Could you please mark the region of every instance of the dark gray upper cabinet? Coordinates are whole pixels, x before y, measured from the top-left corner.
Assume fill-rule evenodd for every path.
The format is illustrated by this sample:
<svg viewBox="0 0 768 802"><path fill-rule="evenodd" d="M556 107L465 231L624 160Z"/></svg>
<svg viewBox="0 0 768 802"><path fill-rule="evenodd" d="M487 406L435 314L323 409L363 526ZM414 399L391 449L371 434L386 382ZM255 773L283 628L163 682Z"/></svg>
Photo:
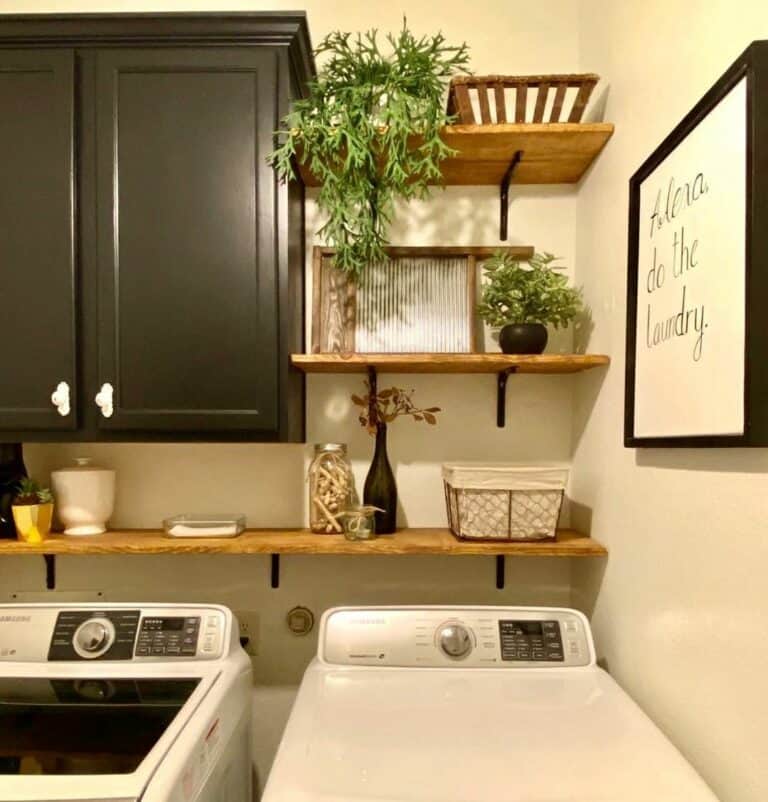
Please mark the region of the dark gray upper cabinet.
<svg viewBox="0 0 768 802"><path fill-rule="evenodd" d="M0 50L0 304L3 313L2 362L0 369L0 423L5 428L40 430L73 430L77 427L76 404L77 391L75 321L74 156L74 53L70 50ZM50 399L59 384L63 383L59 410ZM66 394L71 398L67 409Z"/></svg>
<svg viewBox="0 0 768 802"><path fill-rule="evenodd" d="M304 435L304 379L290 364L290 352L303 349L303 187L278 185L266 161L278 124L312 72L312 63L304 16L251 14L12 18L0 21L0 103L19 110L12 123L0 119L0 170L11 170L12 181L0 184L0 279L22 317L5 344L6 361L0 374L0 439L145 440L302 440ZM49 398L60 380L69 383L72 399L70 415L61 417ZM5 221L13 221L13 234L5 235ZM54 51L51 42L69 47Z"/></svg>
<svg viewBox="0 0 768 802"><path fill-rule="evenodd" d="M188 430L276 429L278 400L276 335L278 320L275 259L275 196L272 170L264 158L271 151L276 115L277 54L270 50L129 50L97 52L97 165L99 301L99 383L113 386L113 413L99 418L101 428Z"/></svg>

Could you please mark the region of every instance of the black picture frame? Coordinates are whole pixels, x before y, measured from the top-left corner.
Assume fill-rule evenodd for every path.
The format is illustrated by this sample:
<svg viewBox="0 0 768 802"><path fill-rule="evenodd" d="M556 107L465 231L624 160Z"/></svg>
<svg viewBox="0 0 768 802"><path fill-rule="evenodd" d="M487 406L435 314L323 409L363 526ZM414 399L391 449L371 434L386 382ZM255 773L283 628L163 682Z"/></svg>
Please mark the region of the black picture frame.
<svg viewBox="0 0 768 802"><path fill-rule="evenodd" d="M627 448L670 448L753 447L768 446L768 41L755 41L747 48L632 176L629 183L629 208L624 443ZM743 434L710 434L677 436L643 437L635 435L636 343L640 217L640 190L642 183L689 135L744 77L746 77L746 216L744 232L745 246L744 427Z"/></svg>

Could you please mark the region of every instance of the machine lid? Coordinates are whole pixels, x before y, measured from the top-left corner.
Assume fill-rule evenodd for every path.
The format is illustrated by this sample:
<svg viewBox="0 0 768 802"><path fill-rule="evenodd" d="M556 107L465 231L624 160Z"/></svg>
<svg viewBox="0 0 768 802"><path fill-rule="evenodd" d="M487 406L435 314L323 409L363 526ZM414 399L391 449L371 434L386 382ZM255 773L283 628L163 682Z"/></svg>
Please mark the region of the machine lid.
<svg viewBox="0 0 768 802"><path fill-rule="evenodd" d="M75 675L70 671L58 676L3 676L0 680L0 800L12 799L16 802L93 799L118 801L139 799L158 768L219 679L219 673L205 672L197 676L150 676L95 673Z"/></svg>
<svg viewBox="0 0 768 802"><path fill-rule="evenodd" d="M647 802L652 799L717 802L706 786L668 740L604 671L596 668L537 670L367 668L328 666L317 661L307 670L269 779L262 802L310 802L317 799L352 802L524 802L543 799L552 802Z"/></svg>
<svg viewBox="0 0 768 802"><path fill-rule="evenodd" d="M128 774L133 773L162 736L200 682L198 678L168 678L112 679L83 677L76 679L18 678L0 680L0 775L85 775Z"/></svg>

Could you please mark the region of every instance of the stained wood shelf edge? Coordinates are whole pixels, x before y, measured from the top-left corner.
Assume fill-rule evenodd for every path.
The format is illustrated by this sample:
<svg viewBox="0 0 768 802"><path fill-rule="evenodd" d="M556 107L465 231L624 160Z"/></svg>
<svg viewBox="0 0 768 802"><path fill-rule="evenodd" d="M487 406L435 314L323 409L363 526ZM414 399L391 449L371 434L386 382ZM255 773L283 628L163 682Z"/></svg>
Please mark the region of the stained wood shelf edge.
<svg viewBox="0 0 768 802"><path fill-rule="evenodd" d="M514 368L517 373L534 373L547 374L574 373L610 364L610 356L598 354L549 354L528 356L497 353L467 354L351 354L326 353L322 354L293 354L291 360L293 365L307 373L366 373L369 368L396 373L453 373L458 374L497 373Z"/></svg>
<svg viewBox="0 0 768 802"><path fill-rule="evenodd" d="M410 528L366 542L351 542L339 535L318 535L303 529L248 530L238 537L227 539L205 538L171 538L156 530L122 530L89 537L69 537L55 534L41 544L29 544L16 540L0 540L0 555L44 555L79 556L92 555L217 554L243 555L250 554L404 555L414 554L431 555L459 555L577 557L594 557L606 555L608 550L595 540L569 529L559 530L555 541L509 542L477 542L457 540L447 528Z"/></svg>
<svg viewBox="0 0 768 802"><path fill-rule="evenodd" d="M613 123L596 123L518 123L471 125L454 125L443 127L442 138L447 145L457 151L457 155L447 159L441 164L442 185L499 185L515 153L520 150L523 155L514 175L513 184L560 184L577 183L614 133ZM318 186L319 182L304 163L299 169L306 186Z"/></svg>

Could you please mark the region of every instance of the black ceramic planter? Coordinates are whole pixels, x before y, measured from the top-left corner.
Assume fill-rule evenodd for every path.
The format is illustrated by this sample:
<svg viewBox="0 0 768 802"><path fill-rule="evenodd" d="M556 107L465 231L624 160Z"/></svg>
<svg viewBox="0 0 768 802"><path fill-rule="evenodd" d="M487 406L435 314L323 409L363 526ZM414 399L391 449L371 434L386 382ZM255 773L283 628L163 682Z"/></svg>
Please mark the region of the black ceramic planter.
<svg viewBox="0 0 768 802"><path fill-rule="evenodd" d="M499 341L502 351L506 354L539 354L543 352L548 340L548 333L546 327L539 323L525 323L523 324L510 324L503 327L500 332Z"/></svg>

